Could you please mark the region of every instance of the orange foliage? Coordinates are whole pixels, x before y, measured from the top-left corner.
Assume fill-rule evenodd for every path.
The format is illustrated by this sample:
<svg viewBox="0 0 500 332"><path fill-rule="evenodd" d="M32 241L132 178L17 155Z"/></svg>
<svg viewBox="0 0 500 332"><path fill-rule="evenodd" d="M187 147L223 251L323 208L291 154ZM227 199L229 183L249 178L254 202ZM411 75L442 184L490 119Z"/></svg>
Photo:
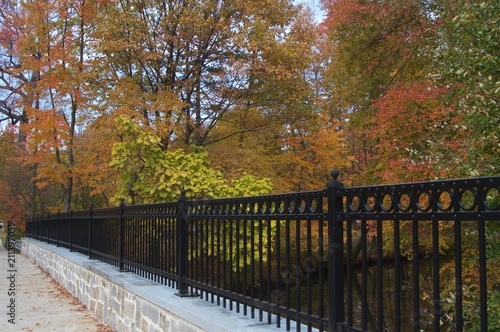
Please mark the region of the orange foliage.
<svg viewBox="0 0 500 332"><path fill-rule="evenodd" d="M25 221L29 214L32 202L31 181L31 176L29 167L22 166L15 157L17 154L22 153L17 143L17 132L13 126L9 126L0 132L0 218L4 221L11 221L15 222L16 226L24 231Z"/></svg>

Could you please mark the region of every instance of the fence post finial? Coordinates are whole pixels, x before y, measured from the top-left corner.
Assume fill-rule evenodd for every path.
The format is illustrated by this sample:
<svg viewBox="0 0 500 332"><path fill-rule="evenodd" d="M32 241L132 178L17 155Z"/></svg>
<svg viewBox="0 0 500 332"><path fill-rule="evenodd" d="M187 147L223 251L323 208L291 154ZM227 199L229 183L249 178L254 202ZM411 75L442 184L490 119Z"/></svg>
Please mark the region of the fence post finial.
<svg viewBox="0 0 500 332"><path fill-rule="evenodd" d="M337 169L333 169L330 173L330 174L332 177L332 181L328 183L327 184L327 188L338 187L336 188L341 188L343 187L343 183L337 180L340 174L340 171Z"/></svg>

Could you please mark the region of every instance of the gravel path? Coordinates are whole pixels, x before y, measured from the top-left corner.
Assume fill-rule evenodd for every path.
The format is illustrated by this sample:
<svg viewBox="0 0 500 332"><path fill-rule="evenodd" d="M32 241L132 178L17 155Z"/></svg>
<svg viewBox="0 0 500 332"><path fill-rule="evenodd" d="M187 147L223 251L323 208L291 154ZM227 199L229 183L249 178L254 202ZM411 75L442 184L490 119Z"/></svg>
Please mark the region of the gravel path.
<svg viewBox="0 0 500 332"><path fill-rule="evenodd" d="M15 332L24 331L88 331L111 332L106 326L98 321L88 312L84 306L45 272L31 262L24 256L20 254L13 254L7 251L0 240L0 331L11 331Z"/></svg>

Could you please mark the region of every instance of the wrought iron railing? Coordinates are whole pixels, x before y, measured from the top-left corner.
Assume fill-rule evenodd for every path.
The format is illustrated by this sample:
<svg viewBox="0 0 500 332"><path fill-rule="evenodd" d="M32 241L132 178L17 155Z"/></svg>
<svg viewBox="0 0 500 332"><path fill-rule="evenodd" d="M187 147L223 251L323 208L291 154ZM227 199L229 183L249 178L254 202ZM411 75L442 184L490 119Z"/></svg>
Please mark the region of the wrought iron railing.
<svg viewBox="0 0 500 332"><path fill-rule="evenodd" d="M487 272L496 268L487 261L500 258L488 246L488 239L500 239L500 177L493 177L378 186L345 188L337 180L338 172L333 171L333 179L324 190L276 195L225 199L188 200L182 195L178 202L118 207L80 211L35 217L27 222L27 236L65 247L116 266L121 271L131 271L141 276L176 288L179 296L196 296L286 329L305 327L309 330L348 331L462 331L473 327L480 331L488 331L490 315L499 314L494 301L488 301L488 292L500 290L500 278Z"/></svg>

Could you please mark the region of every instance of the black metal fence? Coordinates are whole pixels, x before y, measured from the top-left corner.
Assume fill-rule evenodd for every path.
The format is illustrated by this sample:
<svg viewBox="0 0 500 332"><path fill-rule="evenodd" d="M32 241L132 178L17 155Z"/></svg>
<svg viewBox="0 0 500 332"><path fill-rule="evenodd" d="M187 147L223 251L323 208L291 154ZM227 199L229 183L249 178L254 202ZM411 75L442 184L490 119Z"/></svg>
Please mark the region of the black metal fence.
<svg viewBox="0 0 500 332"><path fill-rule="evenodd" d="M68 248L116 266L121 271L131 271L141 276L178 289L178 296L198 296L214 303L287 329L305 327L309 330L348 331L459 331L468 330L487 331L498 325L500 298L489 295L500 291L500 277L490 271L498 270L500 255L490 243L500 242L500 177L479 178L378 186L344 188L337 179L338 172L332 171L333 181L323 190L266 196L207 200L188 200L182 195L178 202L144 205L97 209L36 217L27 222L27 236Z"/></svg>

